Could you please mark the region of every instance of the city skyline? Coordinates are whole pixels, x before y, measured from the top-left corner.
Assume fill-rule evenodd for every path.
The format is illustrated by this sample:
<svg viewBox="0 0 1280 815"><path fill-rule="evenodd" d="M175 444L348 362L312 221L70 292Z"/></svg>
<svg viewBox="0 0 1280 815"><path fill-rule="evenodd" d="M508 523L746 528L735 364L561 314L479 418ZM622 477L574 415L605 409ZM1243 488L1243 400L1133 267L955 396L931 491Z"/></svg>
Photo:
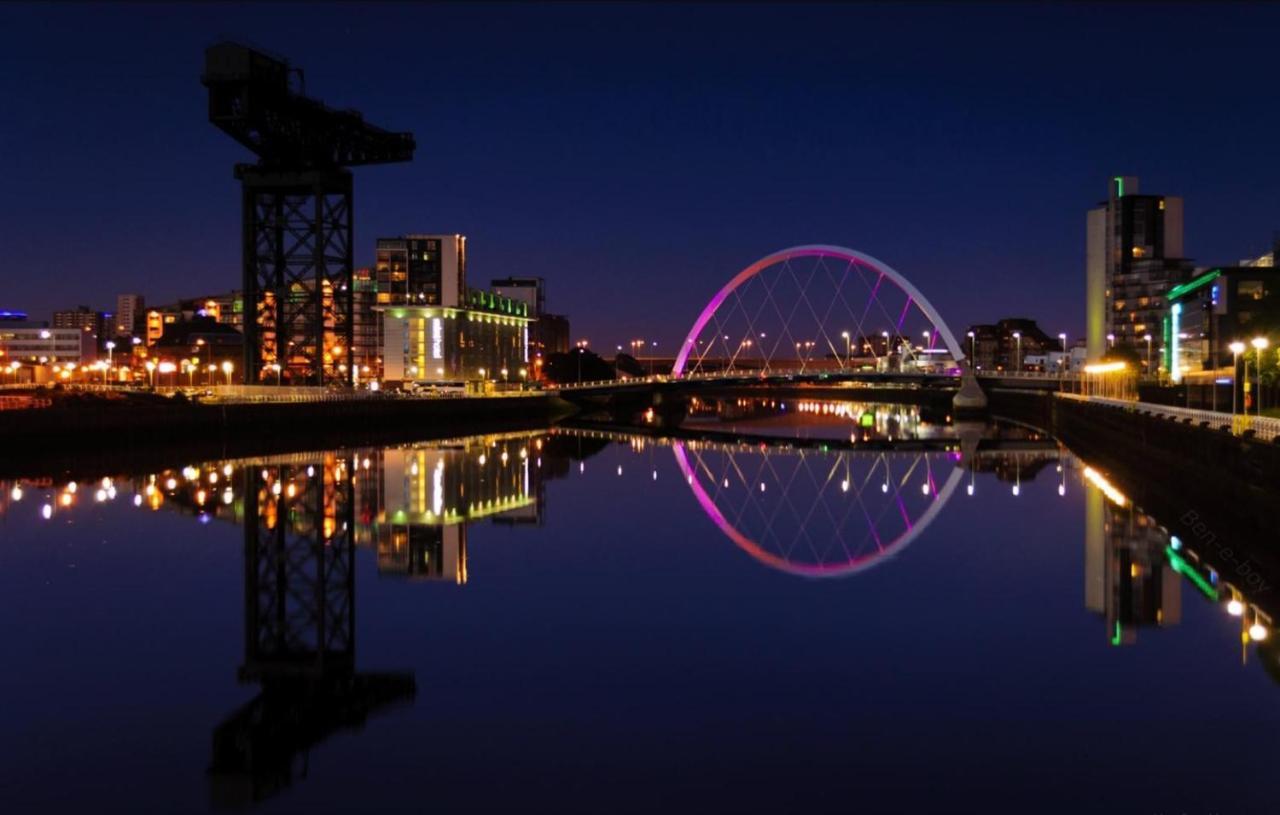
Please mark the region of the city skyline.
<svg viewBox="0 0 1280 815"><path fill-rule="evenodd" d="M799 243L832 242L858 247L913 278L953 326L1018 314L1078 337L1084 326L1084 211L1104 199L1109 178L1125 174L1186 201L1186 254L1200 265L1228 264L1270 248L1277 178L1259 170L1269 112L1262 105L1266 22L1280 19L1273 8L1143 6L1144 37L1108 30L1115 11L1094 5L1027 9L880 7L541 7L377 6L353 16L350 5L313 8L303 29L280 26L289 7L5 7L1 83L16 109L2 136L17 161L0 203L8 237L9 286L2 305L37 317L83 304L110 311L121 292L141 292L153 303L239 286L238 190L229 166L251 156L208 126L199 79L202 50L224 33L279 53L307 71L307 90L339 107L358 107L374 122L418 135L418 158L406 165L360 169L355 263L370 266L376 237L420 231L457 231L471 236L472 275L478 281L515 275L547 278L549 305L573 318L573 333L606 350L629 335L654 337L673 350L705 301L733 272L772 250ZM1096 54L1119 47L1139 66L1164 54L1137 95L1095 65ZM959 16L969 21L964 39L950 35ZM1226 134L1233 150L1203 150ZM1220 44L1199 41L1209 22ZM1152 113L1171 125L1153 134ZM957 272L977 285L955 286Z"/></svg>

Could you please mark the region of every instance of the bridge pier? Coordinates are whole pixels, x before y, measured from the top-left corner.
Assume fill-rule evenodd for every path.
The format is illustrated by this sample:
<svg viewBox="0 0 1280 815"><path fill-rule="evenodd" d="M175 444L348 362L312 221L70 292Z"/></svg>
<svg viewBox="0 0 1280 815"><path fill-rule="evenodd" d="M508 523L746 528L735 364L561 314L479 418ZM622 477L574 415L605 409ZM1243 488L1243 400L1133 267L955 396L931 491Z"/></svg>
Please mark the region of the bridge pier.
<svg viewBox="0 0 1280 815"><path fill-rule="evenodd" d="M953 398L952 403L956 415L972 415L984 413L988 405L988 399L978 382L976 377L971 371L963 374L961 380L961 387Z"/></svg>

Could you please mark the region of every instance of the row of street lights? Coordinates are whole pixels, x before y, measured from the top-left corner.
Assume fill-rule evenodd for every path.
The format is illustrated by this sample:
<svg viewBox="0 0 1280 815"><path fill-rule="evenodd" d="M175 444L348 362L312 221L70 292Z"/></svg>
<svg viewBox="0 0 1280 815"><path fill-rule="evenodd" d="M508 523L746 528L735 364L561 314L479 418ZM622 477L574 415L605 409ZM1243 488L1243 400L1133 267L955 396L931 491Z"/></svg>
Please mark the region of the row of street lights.
<svg viewBox="0 0 1280 815"><path fill-rule="evenodd" d="M1252 339L1250 343L1256 351L1257 357L1257 394L1255 399L1258 417L1262 416L1261 396L1262 376L1262 353L1269 345L1269 340L1261 335ZM1232 415L1237 414L1237 396L1236 373L1241 355L1247 350L1244 343L1238 340L1228 344L1233 356L1232 395ZM1245 362L1245 385L1248 381L1247 372L1247 356Z"/></svg>

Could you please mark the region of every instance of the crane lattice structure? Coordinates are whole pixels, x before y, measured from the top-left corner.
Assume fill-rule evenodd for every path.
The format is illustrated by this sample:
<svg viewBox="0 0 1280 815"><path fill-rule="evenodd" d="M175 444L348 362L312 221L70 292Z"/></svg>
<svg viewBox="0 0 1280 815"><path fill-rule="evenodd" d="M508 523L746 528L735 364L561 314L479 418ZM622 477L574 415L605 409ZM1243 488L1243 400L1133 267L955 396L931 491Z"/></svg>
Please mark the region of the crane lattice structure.
<svg viewBox="0 0 1280 815"><path fill-rule="evenodd" d="M365 122L358 111L333 109L305 95L301 72L283 60L238 43L224 42L208 47L202 84L208 89L210 122L258 156L255 164L236 164L234 176L242 182L243 229L242 234L245 359L245 382L324 383L350 380L354 373L353 341L354 303L352 212L353 184L349 166L411 161L416 146L412 133L391 132Z"/></svg>

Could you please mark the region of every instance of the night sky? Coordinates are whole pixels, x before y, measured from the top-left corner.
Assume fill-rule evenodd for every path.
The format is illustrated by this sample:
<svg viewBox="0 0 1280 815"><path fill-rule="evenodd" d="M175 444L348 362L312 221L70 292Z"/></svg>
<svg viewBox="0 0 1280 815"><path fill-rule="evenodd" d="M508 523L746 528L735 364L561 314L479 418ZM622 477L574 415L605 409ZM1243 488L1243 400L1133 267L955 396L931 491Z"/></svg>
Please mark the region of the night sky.
<svg viewBox="0 0 1280 815"><path fill-rule="evenodd" d="M1186 252L1204 265L1266 252L1280 219L1275 53L1280 7L1259 5L847 6L441 5L153 5L0 6L0 305L46 320L50 311L83 303L111 311L116 293L138 291L153 303L240 287L239 191L231 166L252 156L206 122L206 94L199 82L205 47L226 36L285 55L306 72L307 91L336 107L357 107L376 125L415 132L419 151L411 164L356 169L356 263L371 263L374 238L410 232L461 232L469 236L471 285L511 274L547 277L550 309L570 314L574 335L605 349L636 335L676 344L709 296L741 267L774 250L800 243L830 243L859 249L898 268L932 300L958 333L967 323L1014 315L1036 317L1050 333L1083 329L1084 211L1105 196L1110 175L1138 175L1144 190L1186 197Z"/></svg>

